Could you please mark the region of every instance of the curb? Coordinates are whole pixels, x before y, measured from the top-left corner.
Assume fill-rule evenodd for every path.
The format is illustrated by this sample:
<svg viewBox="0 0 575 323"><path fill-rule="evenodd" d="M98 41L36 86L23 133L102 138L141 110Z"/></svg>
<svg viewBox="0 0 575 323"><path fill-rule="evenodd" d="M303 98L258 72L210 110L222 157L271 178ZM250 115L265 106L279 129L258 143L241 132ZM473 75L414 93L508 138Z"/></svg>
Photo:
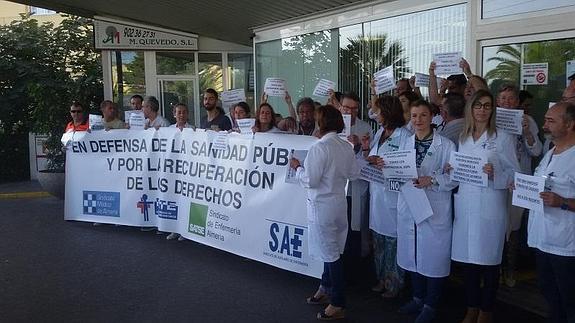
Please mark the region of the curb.
<svg viewBox="0 0 575 323"><path fill-rule="evenodd" d="M41 191L37 192L24 192L4 193L0 193L0 200L13 199L23 199L40 198L52 196L47 192Z"/></svg>

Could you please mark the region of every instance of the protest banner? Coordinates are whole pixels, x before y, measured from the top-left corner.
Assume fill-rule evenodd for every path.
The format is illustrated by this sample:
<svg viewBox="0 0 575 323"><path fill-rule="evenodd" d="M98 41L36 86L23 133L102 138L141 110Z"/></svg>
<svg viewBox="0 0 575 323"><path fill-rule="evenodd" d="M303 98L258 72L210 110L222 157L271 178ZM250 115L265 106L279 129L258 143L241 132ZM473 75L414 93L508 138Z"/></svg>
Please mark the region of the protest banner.
<svg viewBox="0 0 575 323"><path fill-rule="evenodd" d="M385 152L381 155L384 161L383 173L385 178L400 179L409 179L418 177L417 172L416 163L415 148L410 150L406 150Z"/></svg>
<svg viewBox="0 0 575 323"><path fill-rule="evenodd" d="M433 54L433 60L435 63L435 75L446 75L463 74L463 71L459 64L461 60L462 56L461 52L452 52L448 53L441 53Z"/></svg>
<svg viewBox="0 0 575 323"><path fill-rule="evenodd" d="M498 130L501 130L512 134L521 135L523 131L522 123L523 119L524 111L521 109L509 109L497 107L496 114L496 126Z"/></svg>
<svg viewBox="0 0 575 323"><path fill-rule="evenodd" d="M514 182L515 186L512 197L512 204L516 206L521 207L535 211L539 213L544 213L544 204L539 194L544 191L545 181L545 177L540 177L527 175L516 172Z"/></svg>
<svg viewBox="0 0 575 323"><path fill-rule="evenodd" d="M453 168L450 173L451 180L462 183L466 183L483 187L488 187L488 178L487 174L483 172L483 168L487 161L486 157L482 156L474 156L456 152L452 152L450 156L450 160L449 162L452 168Z"/></svg>
<svg viewBox="0 0 575 323"><path fill-rule="evenodd" d="M313 92L313 95L317 96L328 97L329 95L329 90L334 90L335 86L335 82L328 80L324 79L320 79L315 88Z"/></svg>
<svg viewBox="0 0 575 323"><path fill-rule="evenodd" d="M123 130L91 132L79 141L72 142L67 152L65 219L133 226L157 227L161 231L179 233L188 239L284 269L316 277L320 276L324 264L308 256L308 232L306 216L306 191L298 185L285 183L284 178L291 150L307 150L317 139L312 137L262 133L256 133L252 139L233 132L228 135L227 147L223 150L213 149L210 131L187 129L162 128L137 131Z"/></svg>
<svg viewBox="0 0 575 323"><path fill-rule="evenodd" d="M267 78L265 82L264 89L264 91L268 96L283 97L285 96L287 89L285 80L278 78Z"/></svg>
<svg viewBox="0 0 575 323"><path fill-rule="evenodd" d="M394 89L396 86L394 75L393 66L389 66L385 68L374 73L373 77L375 81L376 94L380 94Z"/></svg>

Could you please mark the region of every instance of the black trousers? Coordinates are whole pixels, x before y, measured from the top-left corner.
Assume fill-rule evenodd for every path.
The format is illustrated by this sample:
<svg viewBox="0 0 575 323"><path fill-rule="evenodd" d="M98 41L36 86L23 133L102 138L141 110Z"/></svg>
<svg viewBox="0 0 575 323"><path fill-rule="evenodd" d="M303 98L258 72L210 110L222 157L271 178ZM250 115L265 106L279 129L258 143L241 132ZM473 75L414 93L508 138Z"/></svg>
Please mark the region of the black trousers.
<svg viewBox="0 0 575 323"><path fill-rule="evenodd" d="M575 323L575 257L558 256L537 250L536 254L538 281L539 286L550 307L550 322L556 323L563 322Z"/></svg>

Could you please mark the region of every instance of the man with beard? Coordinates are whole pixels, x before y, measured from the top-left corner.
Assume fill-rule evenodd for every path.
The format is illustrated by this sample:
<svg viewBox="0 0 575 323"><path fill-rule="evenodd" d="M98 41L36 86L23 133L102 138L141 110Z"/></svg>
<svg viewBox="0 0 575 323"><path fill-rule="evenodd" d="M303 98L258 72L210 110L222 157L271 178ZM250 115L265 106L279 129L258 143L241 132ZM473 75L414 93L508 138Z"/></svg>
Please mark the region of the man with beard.
<svg viewBox="0 0 575 323"><path fill-rule="evenodd" d="M206 108L207 115L201 119L200 124L200 128L218 131L229 131L232 127L230 119L226 115L222 108L217 106L218 97L218 93L212 88L208 88L204 93L203 99L203 103L205 110Z"/></svg>

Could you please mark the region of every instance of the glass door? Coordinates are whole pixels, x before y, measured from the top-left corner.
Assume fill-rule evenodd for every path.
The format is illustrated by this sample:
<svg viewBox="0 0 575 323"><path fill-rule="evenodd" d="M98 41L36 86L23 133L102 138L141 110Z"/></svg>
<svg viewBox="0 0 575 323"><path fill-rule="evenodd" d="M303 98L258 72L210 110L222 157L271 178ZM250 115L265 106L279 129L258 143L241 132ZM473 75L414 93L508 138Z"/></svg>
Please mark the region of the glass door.
<svg viewBox="0 0 575 323"><path fill-rule="evenodd" d="M198 96L196 88L197 80L195 77L183 77L174 76L170 77L158 77L157 80L161 114L173 124L175 121L172 110L173 106L178 103L182 103L188 105L189 113L188 122L193 125L199 125L199 117L200 119Z"/></svg>

